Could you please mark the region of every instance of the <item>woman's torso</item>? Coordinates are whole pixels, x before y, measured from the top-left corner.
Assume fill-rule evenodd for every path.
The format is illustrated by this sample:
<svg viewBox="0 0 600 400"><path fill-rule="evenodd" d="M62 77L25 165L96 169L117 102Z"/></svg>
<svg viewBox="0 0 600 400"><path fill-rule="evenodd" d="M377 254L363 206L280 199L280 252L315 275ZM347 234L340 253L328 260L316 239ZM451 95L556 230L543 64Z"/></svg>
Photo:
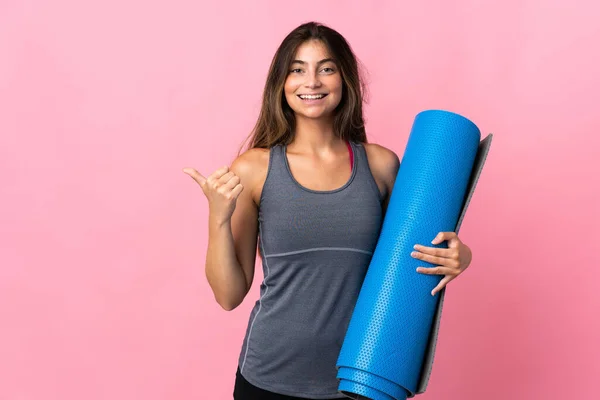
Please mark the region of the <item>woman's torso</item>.
<svg viewBox="0 0 600 400"><path fill-rule="evenodd" d="M324 399L338 397L335 365L350 318L378 238L383 219L381 194L369 167L364 145L352 142L353 166L350 178L338 189L322 191L312 190L299 183L292 174L284 145L277 145L270 150L268 170L261 192L259 206L259 253L262 260L264 279L260 287L260 296L251 313L239 358L240 371L247 380L256 386L278 393Z"/></svg>

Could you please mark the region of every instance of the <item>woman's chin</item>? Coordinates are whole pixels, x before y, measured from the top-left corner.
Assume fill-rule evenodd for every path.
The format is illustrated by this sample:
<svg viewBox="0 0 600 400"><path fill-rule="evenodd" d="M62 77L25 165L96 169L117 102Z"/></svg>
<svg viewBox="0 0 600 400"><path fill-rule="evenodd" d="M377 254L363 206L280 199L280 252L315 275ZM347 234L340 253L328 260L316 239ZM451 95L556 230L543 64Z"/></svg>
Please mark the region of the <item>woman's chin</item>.
<svg viewBox="0 0 600 400"><path fill-rule="evenodd" d="M296 112L296 117L305 119L314 120L330 120L333 116L333 111L325 110L300 110Z"/></svg>

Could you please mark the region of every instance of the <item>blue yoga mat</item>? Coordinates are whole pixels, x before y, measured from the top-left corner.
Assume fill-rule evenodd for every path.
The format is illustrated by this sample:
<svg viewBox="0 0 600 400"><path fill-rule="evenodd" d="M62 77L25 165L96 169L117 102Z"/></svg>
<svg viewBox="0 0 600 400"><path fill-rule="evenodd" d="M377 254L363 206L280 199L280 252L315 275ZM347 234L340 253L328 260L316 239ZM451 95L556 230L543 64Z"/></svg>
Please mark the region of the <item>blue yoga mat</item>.
<svg viewBox="0 0 600 400"><path fill-rule="evenodd" d="M448 248L445 242L435 246L430 243L440 231L455 231L463 207L481 136L476 125L463 116L443 110L429 110L419 113L415 118L394 186L378 242L356 304L337 363L339 383L339 391L352 398L363 396L375 400L398 400L414 396L418 389L423 363L440 294L431 297L431 290L442 280L442 275L426 275L416 272L416 267L433 265L410 257L414 244L443 248Z"/></svg>

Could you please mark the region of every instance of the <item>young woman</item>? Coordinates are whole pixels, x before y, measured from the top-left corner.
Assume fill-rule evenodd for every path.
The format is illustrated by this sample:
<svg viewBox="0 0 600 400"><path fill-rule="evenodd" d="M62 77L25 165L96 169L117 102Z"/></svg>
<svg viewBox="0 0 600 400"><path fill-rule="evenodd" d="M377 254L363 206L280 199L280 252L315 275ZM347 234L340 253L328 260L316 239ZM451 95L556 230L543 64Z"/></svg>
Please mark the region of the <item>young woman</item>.
<svg viewBox="0 0 600 400"><path fill-rule="evenodd" d="M383 146L367 143L362 111L363 89L356 58L347 42L338 32L318 23L307 23L298 27L283 40L273 59L265 86L261 112L251 136L249 148L228 167L224 166L206 177L190 167L184 169L201 187L209 202L209 236L206 263L206 275L217 302L226 310L233 310L243 301L253 282L257 247L262 260L264 275L259 298L251 313L240 353L234 393L235 400L331 399L345 397L338 392L335 365L352 312L377 241L399 166L399 156ZM445 275L433 295L466 269L471 260L471 250L452 232L441 232L434 243L448 242L448 249L417 246L414 257L438 265L434 268L420 268L417 272Z"/></svg>

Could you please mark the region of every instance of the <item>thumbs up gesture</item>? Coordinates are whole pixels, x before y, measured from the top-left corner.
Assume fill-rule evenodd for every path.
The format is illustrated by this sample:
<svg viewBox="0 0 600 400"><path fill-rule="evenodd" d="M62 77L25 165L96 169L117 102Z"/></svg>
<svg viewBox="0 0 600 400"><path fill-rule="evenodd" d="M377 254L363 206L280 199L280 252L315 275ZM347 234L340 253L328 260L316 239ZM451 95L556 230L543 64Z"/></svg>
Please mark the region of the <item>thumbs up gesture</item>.
<svg viewBox="0 0 600 400"><path fill-rule="evenodd" d="M196 170L192 168L184 168L183 172L187 174L199 184L204 194L208 200L210 216L219 224L224 224L230 221L232 215L235 209L236 201L243 189L243 187L238 176L228 169L230 168L226 166L218 169L206 178Z"/></svg>

